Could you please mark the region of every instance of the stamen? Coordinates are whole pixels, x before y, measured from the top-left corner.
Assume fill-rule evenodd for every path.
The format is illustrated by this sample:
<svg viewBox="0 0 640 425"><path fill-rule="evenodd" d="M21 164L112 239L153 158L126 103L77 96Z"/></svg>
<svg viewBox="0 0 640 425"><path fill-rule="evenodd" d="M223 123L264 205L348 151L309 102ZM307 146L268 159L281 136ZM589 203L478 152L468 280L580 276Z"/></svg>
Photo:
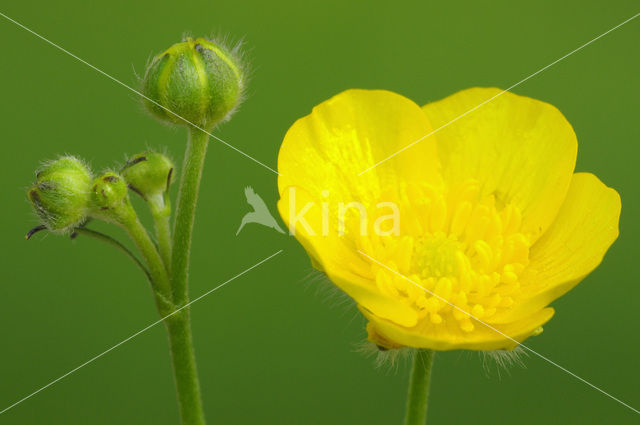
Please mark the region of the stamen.
<svg viewBox="0 0 640 425"><path fill-rule="evenodd" d="M497 313L510 309L521 292L520 275L528 263L530 241L521 231L521 213L517 207L497 200L493 194L482 196L478 182L469 181L456 187L450 188L411 184L404 189L400 208L402 236L362 236L356 244L366 253L376 247L375 258L419 284L419 288L385 269L372 264L378 288L384 295L399 299L416 310L419 318L418 326L448 326L453 320L462 332L472 332L476 328L470 315L483 320L488 320Z"/></svg>

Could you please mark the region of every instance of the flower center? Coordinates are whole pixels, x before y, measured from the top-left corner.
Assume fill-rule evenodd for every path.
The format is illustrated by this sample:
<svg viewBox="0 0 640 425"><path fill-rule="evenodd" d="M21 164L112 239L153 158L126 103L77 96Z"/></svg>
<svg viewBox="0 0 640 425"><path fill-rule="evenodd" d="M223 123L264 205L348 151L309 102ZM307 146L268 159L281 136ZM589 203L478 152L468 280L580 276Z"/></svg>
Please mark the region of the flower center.
<svg viewBox="0 0 640 425"><path fill-rule="evenodd" d="M429 235L425 238L419 239L415 251L415 265L420 272L420 277L425 278L453 277L457 275L459 269L456 258L457 253L460 251L461 244L455 238L449 237L441 232L434 235Z"/></svg>
<svg viewBox="0 0 640 425"><path fill-rule="evenodd" d="M510 308L520 293L520 274L529 262L529 239L521 230L521 216L517 206L502 203L495 194L483 195L477 181L468 181L463 184L449 188L436 188L426 185L410 185L402 189L400 196L400 234L385 236L366 236L361 238L358 248L387 267L371 262L370 267L378 288L383 294L400 300L416 310L420 319L417 326L444 326L448 323L456 323L463 332L470 332L476 327L474 318L484 321Z"/></svg>

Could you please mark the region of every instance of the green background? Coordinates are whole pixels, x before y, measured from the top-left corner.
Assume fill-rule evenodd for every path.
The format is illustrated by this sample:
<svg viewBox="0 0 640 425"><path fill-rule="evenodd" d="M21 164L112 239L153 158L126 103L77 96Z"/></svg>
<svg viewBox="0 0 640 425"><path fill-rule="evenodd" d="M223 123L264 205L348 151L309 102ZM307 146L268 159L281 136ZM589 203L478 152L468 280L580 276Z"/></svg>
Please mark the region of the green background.
<svg viewBox="0 0 640 425"><path fill-rule="evenodd" d="M283 134L294 120L308 113L313 105L348 87L387 88L424 104L470 86L498 86L504 89L640 11L637 0L619 1L378 2L321 1L226 2L77 1L3 3L1 11L129 85L135 85L148 57L179 40L184 30L199 35L217 32L244 39L253 72L247 100L233 120L216 131L221 138L274 168ZM119 253L93 240L39 235L27 244L22 236L36 221L24 196L38 162L66 152L88 159L96 171L121 164L125 157L149 147L163 147L180 161L186 132L162 126L145 114L135 94L0 17L1 181L0 410L153 322L157 317L148 288L138 270ZM376 369L374 360L357 351L365 336L363 320L352 305L314 274L303 249L292 238L253 224L234 236L242 215L249 211L242 189L251 184L274 211L277 198L275 175L221 144L213 142L207 159L193 251L191 293L196 297L280 249L285 252L193 305L192 317L206 413L211 424L401 424L409 366L404 362ZM574 126L580 142L577 170L593 172L622 195L621 235L601 266L575 290L553 304L558 311L541 336L528 341L529 346L637 408L640 404L639 288L638 253L640 200L638 172L640 89L640 17L526 82L513 91L556 104ZM430 424L637 424L639 416L537 357L523 358L524 365L501 369L475 352L438 353L433 377ZM0 416L0 424L174 424L178 422L164 328L158 325Z"/></svg>

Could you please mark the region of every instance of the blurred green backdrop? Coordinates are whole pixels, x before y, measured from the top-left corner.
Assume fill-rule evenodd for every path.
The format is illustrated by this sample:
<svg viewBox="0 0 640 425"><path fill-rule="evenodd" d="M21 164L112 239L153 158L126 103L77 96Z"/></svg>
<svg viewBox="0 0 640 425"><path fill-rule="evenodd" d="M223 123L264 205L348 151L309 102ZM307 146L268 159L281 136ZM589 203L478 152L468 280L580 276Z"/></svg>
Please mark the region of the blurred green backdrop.
<svg viewBox="0 0 640 425"><path fill-rule="evenodd" d="M135 85L148 57L179 40L185 30L197 36L216 32L244 38L253 72L247 100L233 120L218 130L219 136L275 169L278 149L287 127L321 101L348 87L387 88L424 103L474 85L507 87L638 12L638 1L544 0L534 2L274 1L65 1L4 3L1 11L128 84ZM180 161L186 132L162 126L146 115L134 94L0 17L0 88L2 95L2 206L0 217L2 283L0 287L0 410L156 320L152 299L143 277L121 254L93 240L38 235L28 244L22 236L36 222L24 195L39 161L67 152L88 159L96 170L121 164L126 155L151 147L164 147ZM284 253L193 305L192 317L205 405L210 424L401 424L409 365L376 369L373 361L356 351L365 336L363 322L354 307L315 282L306 254L292 238L256 225L248 225L237 238L235 232L243 214L249 210L242 189L251 184L274 211L277 198L275 175L215 141L207 160L193 251L191 292L195 297L282 248ZM600 267L575 290L554 304L558 312L540 337L529 339L529 346L636 407L640 406L638 299L640 295L638 254L640 199L638 174L640 89L639 18L518 87L514 92L545 100L559 107L576 129L580 143L577 170L593 172L623 195L621 234ZM446 352L436 355L430 414L431 424L638 424L637 415L534 356L505 372L474 352ZM159 325L0 416L0 424L176 424L177 414L164 329Z"/></svg>

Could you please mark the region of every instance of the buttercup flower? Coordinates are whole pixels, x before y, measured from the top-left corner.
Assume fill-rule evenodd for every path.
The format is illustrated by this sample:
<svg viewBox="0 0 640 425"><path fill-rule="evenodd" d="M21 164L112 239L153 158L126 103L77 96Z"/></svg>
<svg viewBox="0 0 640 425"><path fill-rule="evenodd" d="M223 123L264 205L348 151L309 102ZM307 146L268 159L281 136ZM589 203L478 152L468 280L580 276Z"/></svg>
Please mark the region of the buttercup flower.
<svg viewBox="0 0 640 425"><path fill-rule="evenodd" d="M459 349L511 349L531 335L538 335L555 310L547 305L574 287L601 262L604 254L618 236L620 196L591 173L574 173L578 145L573 128L553 105L507 92L388 160L372 166L501 92L493 88L472 88L420 108L409 99L388 91L348 90L316 106L311 114L298 120L285 135L278 161L280 200L278 206L283 219L307 251L313 264L356 301L368 322L369 340L384 348L414 347L440 350Z"/></svg>

